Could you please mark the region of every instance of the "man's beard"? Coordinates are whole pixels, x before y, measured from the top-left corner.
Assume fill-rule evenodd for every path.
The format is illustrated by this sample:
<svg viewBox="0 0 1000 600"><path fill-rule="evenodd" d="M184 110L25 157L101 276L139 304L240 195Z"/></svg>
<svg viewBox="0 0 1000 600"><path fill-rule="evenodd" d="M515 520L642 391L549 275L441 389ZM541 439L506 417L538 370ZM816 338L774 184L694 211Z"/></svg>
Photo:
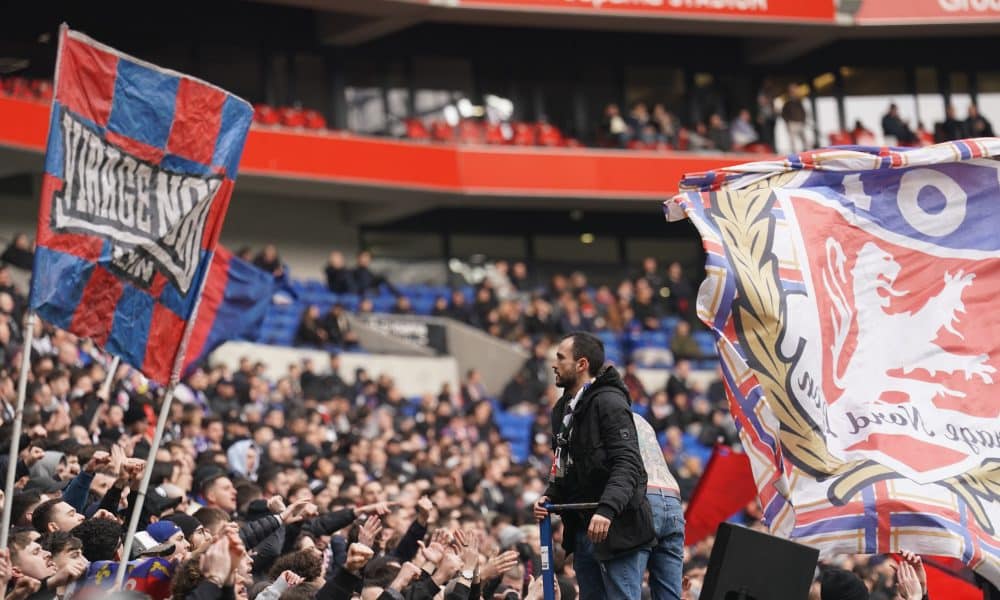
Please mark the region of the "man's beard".
<svg viewBox="0 0 1000 600"><path fill-rule="evenodd" d="M562 376L557 373L555 377L555 384L556 386L565 390L573 387L576 383L576 378L572 375L566 376Z"/></svg>

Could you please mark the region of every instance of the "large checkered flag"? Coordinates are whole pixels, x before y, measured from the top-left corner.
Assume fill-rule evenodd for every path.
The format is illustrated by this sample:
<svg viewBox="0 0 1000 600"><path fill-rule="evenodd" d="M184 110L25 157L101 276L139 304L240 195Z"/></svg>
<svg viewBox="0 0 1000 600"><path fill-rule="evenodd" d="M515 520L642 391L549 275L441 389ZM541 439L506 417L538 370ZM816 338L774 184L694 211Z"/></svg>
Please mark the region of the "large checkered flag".
<svg viewBox="0 0 1000 600"><path fill-rule="evenodd" d="M253 112L249 103L203 81L145 63L62 26L39 213L36 256L31 287L28 336L36 316L77 335L90 338L110 353L168 387L149 456L156 455L206 277L227 208ZM151 471L147 468L132 517L117 578L120 585ZM29 354L25 352L12 447L11 466L16 455ZM6 547L9 513L4 511L0 548ZM6 493L11 497L13 467L8 469Z"/></svg>

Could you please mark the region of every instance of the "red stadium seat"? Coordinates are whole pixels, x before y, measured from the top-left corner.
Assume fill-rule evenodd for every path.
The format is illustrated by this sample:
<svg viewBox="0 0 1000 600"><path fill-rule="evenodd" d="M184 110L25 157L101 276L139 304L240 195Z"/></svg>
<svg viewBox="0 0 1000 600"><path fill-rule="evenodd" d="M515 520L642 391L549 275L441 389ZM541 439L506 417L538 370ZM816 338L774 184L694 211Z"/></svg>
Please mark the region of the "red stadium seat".
<svg viewBox="0 0 1000 600"><path fill-rule="evenodd" d="M829 134L830 145L852 145L853 141L849 132L840 131Z"/></svg>
<svg viewBox="0 0 1000 600"><path fill-rule="evenodd" d="M271 106L264 104L259 104L254 106L254 121L263 125L278 125L280 120L278 112Z"/></svg>
<svg viewBox="0 0 1000 600"><path fill-rule="evenodd" d="M535 134L538 145L547 146L553 147L558 146L562 146L564 141L561 133L557 127L547 123L537 123L535 127Z"/></svg>
<svg viewBox="0 0 1000 600"><path fill-rule="evenodd" d="M283 107L278 110L281 125L288 127L296 127L294 128L304 127L306 123L306 119L304 111L300 109L292 107Z"/></svg>
<svg viewBox="0 0 1000 600"><path fill-rule="evenodd" d="M530 125L524 122L512 123L513 131L513 136L509 143L516 145L527 146L535 145L536 141L534 128Z"/></svg>
<svg viewBox="0 0 1000 600"><path fill-rule="evenodd" d="M53 87L51 82L47 80L36 80L31 82L30 86L33 93L36 98L43 101L50 101L53 96Z"/></svg>
<svg viewBox="0 0 1000 600"><path fill-rule="evenodd" d="M411 118L404 121L406 129L406 137L415 140L429 140L431 136L423 122L419 119Z"/></svg>
<svg viewBox="0 0 1000 600"><path fill-rule="evenodd" d="M486 134L485 129L481 123L473 120L464 120L460 122L458 129L458 138L461 143L472 144L479 144L484 143Z"/></svg>
<svg viewBox="0 0 1000 600"><path fill-rule="evenodd" d="M506 141L501 124L489 124L486 127L485 138L486 144L504 144Z"/></svg>
<svg viewBox="0 0 1000 600"><path fill-rule="evenodd" d="M648 150L654 147L646 143L639 140L632 140L627 145L628 149L635 150Z"/></svg>
<svg viewBox="0 0 1000 600"><path fill-rule="evenodd" d="M578 140L574 138L564 138L564 144L562 144L566 147L575 148L583 147L583 144Z"/></svg>
<svg viewBox="0 0 1000 600"><path fill-rule="evenodd" d="M322 130L326 129L326 121L322 114L315 110L306 110L304 114L305 120L305 128L313 130Z"/></svg>
<svg viewBox="0 0 1000 600"><path fill-rule="evenodd" d="M454 141L455 136L453 128L443 121L434 121L431 126L431 136L435 141L448 142Z"/></svg>
<svg viewBox="0 0 1000 600"><path fill-rule="evenodd" d="M683 151L689 150L690 145L690 136L689 131L685 128L680 128L678 132L677 141L677 149Z"/></svg>
<svg viewBox="0 0 1000 600"><path fill-rule="evenodd" d="M769 145L762 142L756 142L747 145L743 149L743 151L748 153L755 154L774 154L774 149Z"/></svg>

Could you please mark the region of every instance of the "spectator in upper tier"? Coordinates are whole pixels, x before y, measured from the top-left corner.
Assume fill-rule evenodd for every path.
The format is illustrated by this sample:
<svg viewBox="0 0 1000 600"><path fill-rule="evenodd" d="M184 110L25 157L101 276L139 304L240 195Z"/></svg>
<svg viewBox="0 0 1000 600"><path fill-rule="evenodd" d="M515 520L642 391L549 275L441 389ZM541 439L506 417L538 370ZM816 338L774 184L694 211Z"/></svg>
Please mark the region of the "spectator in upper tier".
<svg viewBox="0 0 1000 600"><path fill-rule="evenodd" d="M283 265L275 245L268 243L254 259L253 264L263 270L273 274L275 278L280 278L284 274Z"/></svg>
<svg viewBox="0 0 1000 600"><path fill-rule="evenodd" d="M352 293L354 290L354 282L351 271L347 268L343 254L338 251L332 251L329 257L325 272L328 288L332 292L338 294Z"/></svg>
<svg viewBox="0 0 1000 600"><path fill-rule="evenodd" d="M729 151L732 147L732 140L729 129L718 114L713 113L709 119L709 130L708 135L716 149L722 151Z"/></svg>
<svg viewBox="0 0 1000 600"><path fill-rule="evenodd" d="M785 122L788 130L792 152L795 153L805 151L808 147L806 136L806 113L805 108L799 96L798 86L792 83L788 88L787 96L781 111L781 115Z"/></svg>
<svg viewBox="0 0 1000 600"><path fill-rule="evenodd" d="M854 128L850 133L851 138L854 144L863 145L875 145L875 136L860 120L856 120Z"/></svg>
<svg viewBox="0 0 1000 600"><path fill-rule="evenodd" d="M391 293L397 296L401 294L396 289L384 276L375 273L370 269L372 258L372 254L366 250L359 253L357 257L357 265L353 271L352 275L355 293L363 294L371 290L377 292L382 285L385 285Z"/></svg>
<svg viewBox="0 0 1000 600"><path fill-rule="evenodd" d="M946 109L946 119L940 126L940 135L938 141L941 142L957 140L967 138L968 134L965 123L957 118L954 106L949 104Z"/></svg>
<svg viewBox="0 0 1000 600"><path fill-rule="evenodd" d="M730 126L730 131L733 144L738 147L744 147L754 143L758 140L758 134L752 122L750 111L745 108L739 110L738 116L732 122Z"/></svg>
<svg viewBox="0 0 1000 600"><path fill-rule="evenodd" d="M628 125L621 115L620 110L617 104L611 103L606 106L604 112L599 134L604 145L624 147L628 140Z"/></svg>
<svg viewBox="0 0 1000 600"><path fill-rule="evenodd" d="M327 332L324 330L319 321L320 317L320 312L318 306L311 305L303 311L299 326L296 332L295 339L295 345L321 347L329 341Z"/></svg>
<svg viewBox="0 0 1000 600"><path fill-rule="evenodd" d="M515 289L522 292L529 291L530 285L528 278L528 273L526 264L521 261L513 263L509 277L511 283Z"/></svg>
<svg viewBox="0 0 1000 600"><path fill-rule="evenodd" d="M673 116L661 102L654 105L652 116L652 121L655 125L657 130L657 141L668 145L675 149L677 145L677 127Z"/></svg>
<svg viewBox="0 0 1000 600"><path fill-rule="evenodd" d="M643 102L636 102L631 109L627 122L631 139L640 141L647 144L655 142L655 134L651 134L648 127L651 123L647 105Z"/></svg>
<svg viewBox="0 0 1000 600"><path fill-rule="evenodd" d="M767 93L759 93L757 100L755 123L761 142L767 145L774 149L774 134L776 119L773 100Z"/></svg>
<svg viewBox="0 0 1000 600"><path fill-rule="evenodd" d="M643 278L636 282L636 296L632 303L632 309L634 314L634 318L640 322L645 330L650 331L655 331L660 328L661 310L653 300L653 290Z"/></svg>
<svg viewBox="0 0 1000 600"><path fill-rule="evenodd" d="M340 303L335 303L320 324L321 328L325 331L328 343L339 346L350 347L358 344L358 338L356 333L352 329L346 313L345 307Z"/></svg>
<svg viewBox="0 0 1000 600"><path fill-rule="evenodd" d="M965 122L965 129L968 136L973 138L984 137L993 137L994 134L991 123L979 113L978 108L975 104L970 104L968 111L968 116Z"/></svg>
<svg viewBox="0 0 1000 600"><path fill-rule="evenodd" d="M714 143L709 135L708 129L704 122L698 121L695 126L694 131L689 132L689 149L693 151L708 151L716 149Z"/></svg>
<svg viewBox="0 0 1000 600"><path fill-rule="evenodd" d="M453 290L451 294L451 300L447 311L446 316L457 321L467 324L472 324L473 320L473 314L471 309L466 301L466 297L462 290Z"/></svg>
<svg viewBox="0 0 1000 600"><path fill-rule="evenodd" d="M896 137L897 143L906 145L911 144L916 141L916 137L907 124L900 118L897 105L893 102L889 107L888 112L883 116L881 124L884 136Z"/></svg>
<svg viewBox="0 0 1000 600"><path fill-rule="evenodd" d="M10 244L0 256L0 262L6 263L27 271L31 271L33 267L33 263L34 253L30 239L26 233L17 233L14 237Z"/></svg>

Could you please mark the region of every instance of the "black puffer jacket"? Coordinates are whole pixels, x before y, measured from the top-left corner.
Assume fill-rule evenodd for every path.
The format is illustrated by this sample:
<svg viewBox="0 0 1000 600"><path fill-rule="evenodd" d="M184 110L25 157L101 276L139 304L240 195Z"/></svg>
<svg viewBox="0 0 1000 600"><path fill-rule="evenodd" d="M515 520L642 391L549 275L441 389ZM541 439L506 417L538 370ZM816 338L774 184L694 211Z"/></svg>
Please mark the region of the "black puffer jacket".
<svg viewBox="0 0 1000 600"><path fill-rule="evenodd" d="M599 502L596 513L611 519L607 540L594 546L594 557L602 561L652 544L655 538L651 510L645 495L647 479L640 453L628 393L617 371L610 366L599 373L593 384L585 391L575 408L569 445L570 463L564 477L549 484L546 494L552 503ZM565 528L563 546L568 553L574 551L576 531L587 529L593 513L565 513L563 517ZM571 397L564 395L553 408L553 448Z"/></svg>

